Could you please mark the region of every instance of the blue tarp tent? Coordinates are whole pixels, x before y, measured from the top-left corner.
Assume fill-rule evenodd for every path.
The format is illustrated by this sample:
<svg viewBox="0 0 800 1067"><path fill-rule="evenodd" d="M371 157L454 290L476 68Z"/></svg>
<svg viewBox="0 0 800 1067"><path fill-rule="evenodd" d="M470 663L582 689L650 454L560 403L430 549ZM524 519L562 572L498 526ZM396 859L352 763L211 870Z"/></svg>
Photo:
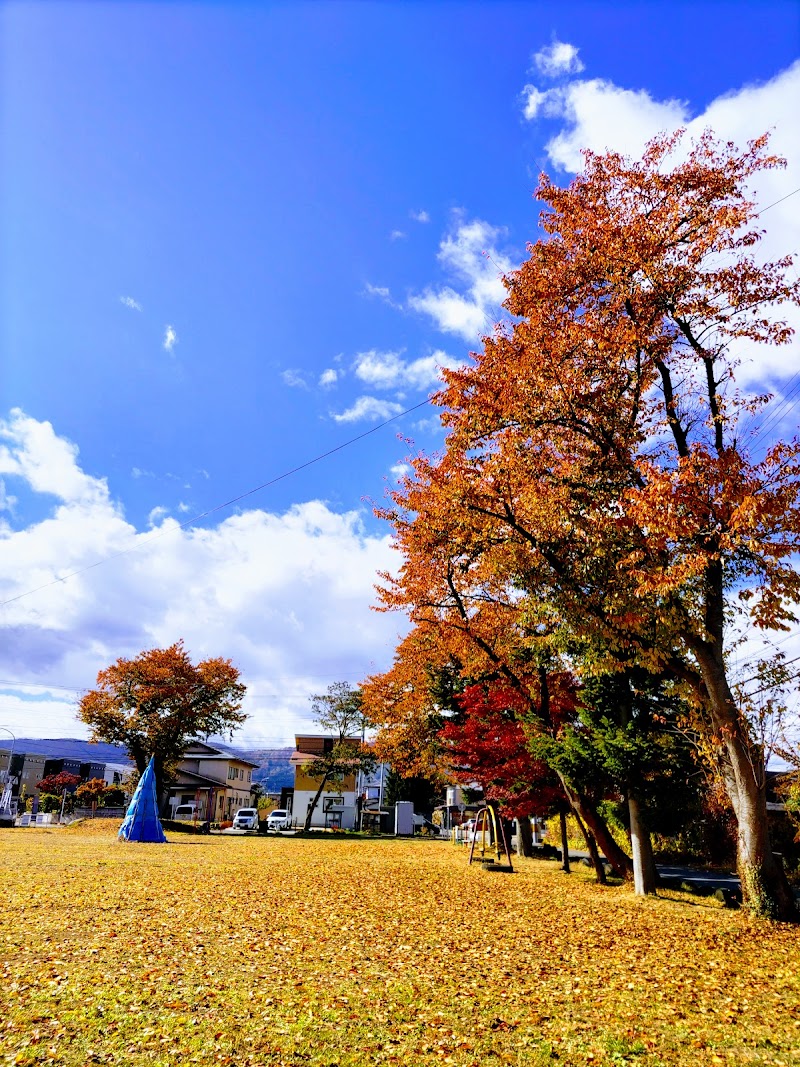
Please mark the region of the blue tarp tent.
<svg viewBox="0 0 800 1067"><path fill-rule="evenodd" d="M159 818L157 804L154 762L154 756L150 761L138 784L118 834L119 838L128 841L166 843L166 838Z"/></svg>

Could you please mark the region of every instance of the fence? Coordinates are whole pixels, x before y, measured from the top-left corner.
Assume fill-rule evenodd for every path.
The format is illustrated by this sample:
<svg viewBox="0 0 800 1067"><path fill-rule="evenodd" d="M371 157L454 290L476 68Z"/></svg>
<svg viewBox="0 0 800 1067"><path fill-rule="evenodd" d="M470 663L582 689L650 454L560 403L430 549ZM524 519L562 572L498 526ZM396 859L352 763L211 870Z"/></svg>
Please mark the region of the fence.
<svg viewBox="0 0 800 1067"><path fill-rule="evenodd" d="M98 807L94 809L90 807L81 808L76 807L72 814L74 819L85 818L96 818L117 819L122 820L126 812L126 807Z"/></svg>

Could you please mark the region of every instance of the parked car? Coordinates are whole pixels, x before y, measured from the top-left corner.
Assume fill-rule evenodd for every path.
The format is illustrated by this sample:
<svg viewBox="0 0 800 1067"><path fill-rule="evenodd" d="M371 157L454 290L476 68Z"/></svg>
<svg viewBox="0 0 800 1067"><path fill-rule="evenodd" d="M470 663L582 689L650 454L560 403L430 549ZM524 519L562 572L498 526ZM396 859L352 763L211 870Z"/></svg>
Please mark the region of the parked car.
<svg viewBox="0 0 800 1067"><path fill-rule="evenodd" d="M232 825L233 829L257 831L259 827L259 818L257 809L253 808L242 808L237 811L234 817Z"/></svg>
<svg viewBox="0 0 800 1067"><path fill-rule="evenodd" d="M187 803L178 805L174 810L173 819L180 821L194 821L197 817L197 803Z"/></svg>
<svg viewBox="0 0 800 1067"><path fill-rule="evenodd" d="M269 815L267 819L267 831L274 831L287 830L291 828L291 816L289 811L285 809L275 809Z"/></svg>

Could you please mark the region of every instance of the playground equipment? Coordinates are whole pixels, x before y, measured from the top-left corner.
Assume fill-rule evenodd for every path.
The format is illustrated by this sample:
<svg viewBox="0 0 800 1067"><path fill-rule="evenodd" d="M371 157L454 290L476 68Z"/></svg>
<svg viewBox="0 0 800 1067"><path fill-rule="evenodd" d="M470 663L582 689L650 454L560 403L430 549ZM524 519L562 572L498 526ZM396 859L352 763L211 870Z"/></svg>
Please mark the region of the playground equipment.
<svg viewBox="0 0 800 1067"><path fill-rule="evenodd" d="M513 874L513 869L510 852L501 820L493 804L489 804L479 809L475 817L469 857L469 865L473 862L479 832L480 836L479 861L488 869L501 870L506 869ZM501 866L501 859L504 855L508 867ZM493 851L496 857L490 856Z"/></svg>

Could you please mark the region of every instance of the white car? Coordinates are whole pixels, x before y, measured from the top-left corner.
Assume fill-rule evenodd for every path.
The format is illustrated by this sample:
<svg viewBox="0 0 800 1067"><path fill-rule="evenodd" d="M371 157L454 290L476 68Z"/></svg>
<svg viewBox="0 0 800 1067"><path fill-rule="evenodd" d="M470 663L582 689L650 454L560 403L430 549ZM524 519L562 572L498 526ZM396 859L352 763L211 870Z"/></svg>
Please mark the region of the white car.
<svg viewBox="0 0 800 1067"><path fill-rule="evenodd" d="M257 831L259 827L259 818L257 809L253 808L244 808L238 810L235 814L231 828L241 830Z"/></svg>
<svg viewBox="0 0 800 1067"><path fill-rule="evenodd" d="M287 830L291 828L291 816L289 811L285 809L275 809L269 815L267 819L267 831L274 831Z"/></svg>
<svg viewBox="0 0 800 1067"><path fill-rule="evenodd" d="M177 821L193 821L198 818L197 803L187 803L176 806L173 813L173 819Z"/></svg>

